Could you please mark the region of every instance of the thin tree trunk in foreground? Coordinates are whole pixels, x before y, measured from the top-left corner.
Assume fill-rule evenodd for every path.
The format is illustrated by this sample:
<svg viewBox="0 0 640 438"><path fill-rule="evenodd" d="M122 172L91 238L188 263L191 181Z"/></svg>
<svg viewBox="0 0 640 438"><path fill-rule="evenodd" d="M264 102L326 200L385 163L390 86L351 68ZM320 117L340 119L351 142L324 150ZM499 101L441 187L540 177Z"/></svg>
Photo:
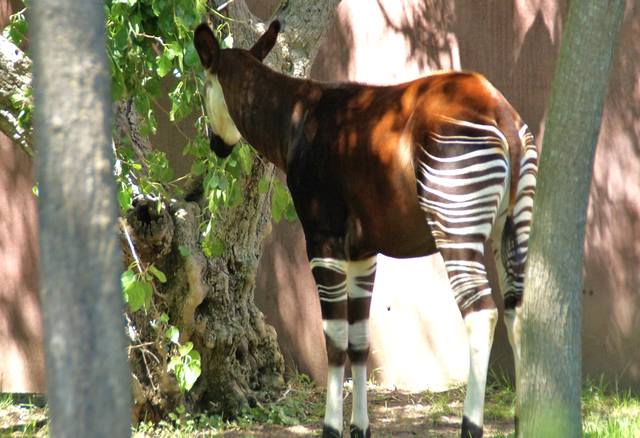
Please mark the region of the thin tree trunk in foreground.
<svg viewBox="0 0 640 438"><path fill-rule="evenodd" d="M518 395L521 408L518 437L581 437L580 399L581 391L581 301L583 242L592 165L610 69L624 10L624 0L596 1L572 0L570 6L552 89L550 109L545 128L527 270L523 308L522 367Z"/></svg>
<svg viewBox="0 0 640 438"><path fill-rule="evenodd" d="M121 251L116 232L117 215L113 169L114 160L111 148L109 69L106 61L104 12L102 3L79 0L33 1L32 18L32 45L34 62L35 136L38 146L37 175L40 186L39 207L42 285L48 397L52 436L87 437L114 437L130 435L130 386L125 351L122 293L119 278L122 270Z"/></svg>

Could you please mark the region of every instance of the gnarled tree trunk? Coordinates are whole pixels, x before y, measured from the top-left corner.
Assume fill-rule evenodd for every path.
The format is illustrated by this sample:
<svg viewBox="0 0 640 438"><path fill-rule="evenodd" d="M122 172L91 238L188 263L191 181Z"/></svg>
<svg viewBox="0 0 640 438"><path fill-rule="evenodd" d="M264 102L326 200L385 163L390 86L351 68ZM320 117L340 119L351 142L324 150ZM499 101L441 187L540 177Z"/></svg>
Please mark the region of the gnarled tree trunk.
<svg viewBox="0 0 640 438"><path fill-rule="evenodd" d="M128 217L136 248L147 248L141 258L148 263L153 262L168 275L169 281L158 291L167 298L170 320L179 327L181 342L192 341L202 357L202 374L187 397L193 406L209 410L213 408L232 416L243 407L277 394L283 383L284 362L278 348L275 330L265 323L264 317L254 303L255 277L263 239L270 229L270 196L257 191L261 179L274 179L274 166L261 159L255 159L251 173L243 183L244 198L240 206L224 212L217 235L222 238L225 250L220 257L206 259L198 243L200 210L196 204L177 201L167 207L167 212L160 215L143 202ZM310 3L303 0L289 0L277 11L278 17L286 23L277 45L267 61L274 69L297 76L306 76L317 52L323 31L332 20L338 0L326 0ZM139 416L167 409L180 400L179 393L169 377L161 377L153 386L145 375L153 359L147 357L146 364L135 360L138 390L134 390ZM235 46L248 48L257 38L269 23L260 23L242 0L231 4L228 15L240 21L232 23ZM167 227L174 228L172 239L166 239ZM142 357L145 353L141 350L133 353ZM137 321L136 328L145 322ZM159 358L161 365L167 359ZM144 335L136 341L144 341Z"/></svg>

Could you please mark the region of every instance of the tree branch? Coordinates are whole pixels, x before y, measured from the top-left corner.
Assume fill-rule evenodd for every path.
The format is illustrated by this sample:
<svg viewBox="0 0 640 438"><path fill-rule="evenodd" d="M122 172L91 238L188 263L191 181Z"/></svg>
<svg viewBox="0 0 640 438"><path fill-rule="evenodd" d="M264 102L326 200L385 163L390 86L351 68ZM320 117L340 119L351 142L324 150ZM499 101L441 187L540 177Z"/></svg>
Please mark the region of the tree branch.
<svg viewBox="0 0 640 438"><path fill-rule="evenodd" d="M24 152L33 157L31 133L30 126L26 129L20 126L19 119L21 109L14 105L15 97L25 99L31 84L31 61L24 52L0 34L0 131L16 142Z"/></svg>
<svg viewBox="0 0 640 438"><path fill-rule="evenodd" d="M278 18L284 26L278 37L278 42L264 63L278 71L296 77L308 77L311 65L319 49L322 36L334 17L340 0L322 0L311 2L304 0L282 0L273 18ZM236 1L229 6L229 12L238 22L234 29L237 41L254 42L266 29L266 24L251 13L244 0Z"/></svg>

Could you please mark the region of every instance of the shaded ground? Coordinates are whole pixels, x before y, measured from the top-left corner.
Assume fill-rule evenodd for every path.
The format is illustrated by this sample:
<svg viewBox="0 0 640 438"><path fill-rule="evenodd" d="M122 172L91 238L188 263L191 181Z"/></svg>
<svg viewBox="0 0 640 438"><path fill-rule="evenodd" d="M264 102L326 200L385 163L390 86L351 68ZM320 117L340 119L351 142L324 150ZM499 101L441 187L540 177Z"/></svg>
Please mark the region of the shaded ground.
<svg viewBox="0 0 640 438"><path fill-rule="evenodd" d="M374 388L369 392L369 411L372 427L372 434L377 437L459 437L462 407L464 396L463 390L455 390L444 393L412 393ZM305 425L284 426L280 425L258 425L246 430L233 430L224 432L223 437L284 437L319 436L321 428L321 419L314 423ZM504 412L504 407L500 406L500 411L510 416L506 419L501 414L496 418L488 418L485 425L485 437L504 436L514 432L510 409ZM351 395L345 398L345 418L349 419L350 414ZM317 397L318 403L324 398L320 393ZM511 400L505 400L510 404Z"/></svg>
<svg viewBox="0 0 640 438"><path fill-rule="evenodd" d="M218 416L176 414L168 421L157 424L141 424L134 431L134 437L176 437L220 436L229 438L262 437L296 437L319 436L324 408L324 389L314 385L304 378L290 381L288 391L274 403L261 405L246 412L241 417L227 422ZM459 436L460 417L464 395L463 390L454 390L444 393L414 393L386 389L371 385L369 392L369 408L373 435L377 437L412 437L419 436L448 437ZM48 436L46 424L46 409L29 403L0 403L0 436ZM513 432L511 407L513 392L496 388L487 395L487 421L485 432L486 437L501 436ZM351 402L350 387L346 384L345 419L349 419Z"/></svg>
<svg viewBox="0 0 640 438"><path fill-rule="evenodd" d="M161 437L216 437L235 438L256 437L289 438L319 436L324 408L324 390L310 382L306 376L298 375L289 382L288 390L276 400L247 410L235 420L226 420L219 416L206 414L190 414L180 410L158 424L142 423L133 429L134 438ZM369 385L369 407L373 437L458 437L464 394L463 388L441 393L411 393ZM640 437L640 395L608 388L603 384L588 383L583 390L582 406L583 422L583 435L588 438L605 437L613 438ZM43 397L0 395L0 437L48 437L47 412ZM493 376L488 387L485 408L485 437L513 437L513 404L515 396L512 386L505 380ZM351 401L350 388L346 383L345 419L349 419Z"/></svg>

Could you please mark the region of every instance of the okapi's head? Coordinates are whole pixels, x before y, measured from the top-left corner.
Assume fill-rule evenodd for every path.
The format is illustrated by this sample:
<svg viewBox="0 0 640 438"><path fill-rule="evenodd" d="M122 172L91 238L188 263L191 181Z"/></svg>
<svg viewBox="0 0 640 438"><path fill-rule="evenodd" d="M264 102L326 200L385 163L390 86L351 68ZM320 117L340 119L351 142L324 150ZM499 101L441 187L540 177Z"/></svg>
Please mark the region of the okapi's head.
<svg viewBox="0 0 640 438"><path fill-rule="evenodd" d="M242 137L231 116L225 100L224 91L218 78L219 68L225 56L237 56L239 51L248 53L257 60L262 61L274 46L280 29L280 22L276 19L250 50L234 49L222 49L209 26L205 23L199 24L194 33L194 44L205 71L205 104L212 131L209 138L211 149L221 158L227 157Z"/></svg>

